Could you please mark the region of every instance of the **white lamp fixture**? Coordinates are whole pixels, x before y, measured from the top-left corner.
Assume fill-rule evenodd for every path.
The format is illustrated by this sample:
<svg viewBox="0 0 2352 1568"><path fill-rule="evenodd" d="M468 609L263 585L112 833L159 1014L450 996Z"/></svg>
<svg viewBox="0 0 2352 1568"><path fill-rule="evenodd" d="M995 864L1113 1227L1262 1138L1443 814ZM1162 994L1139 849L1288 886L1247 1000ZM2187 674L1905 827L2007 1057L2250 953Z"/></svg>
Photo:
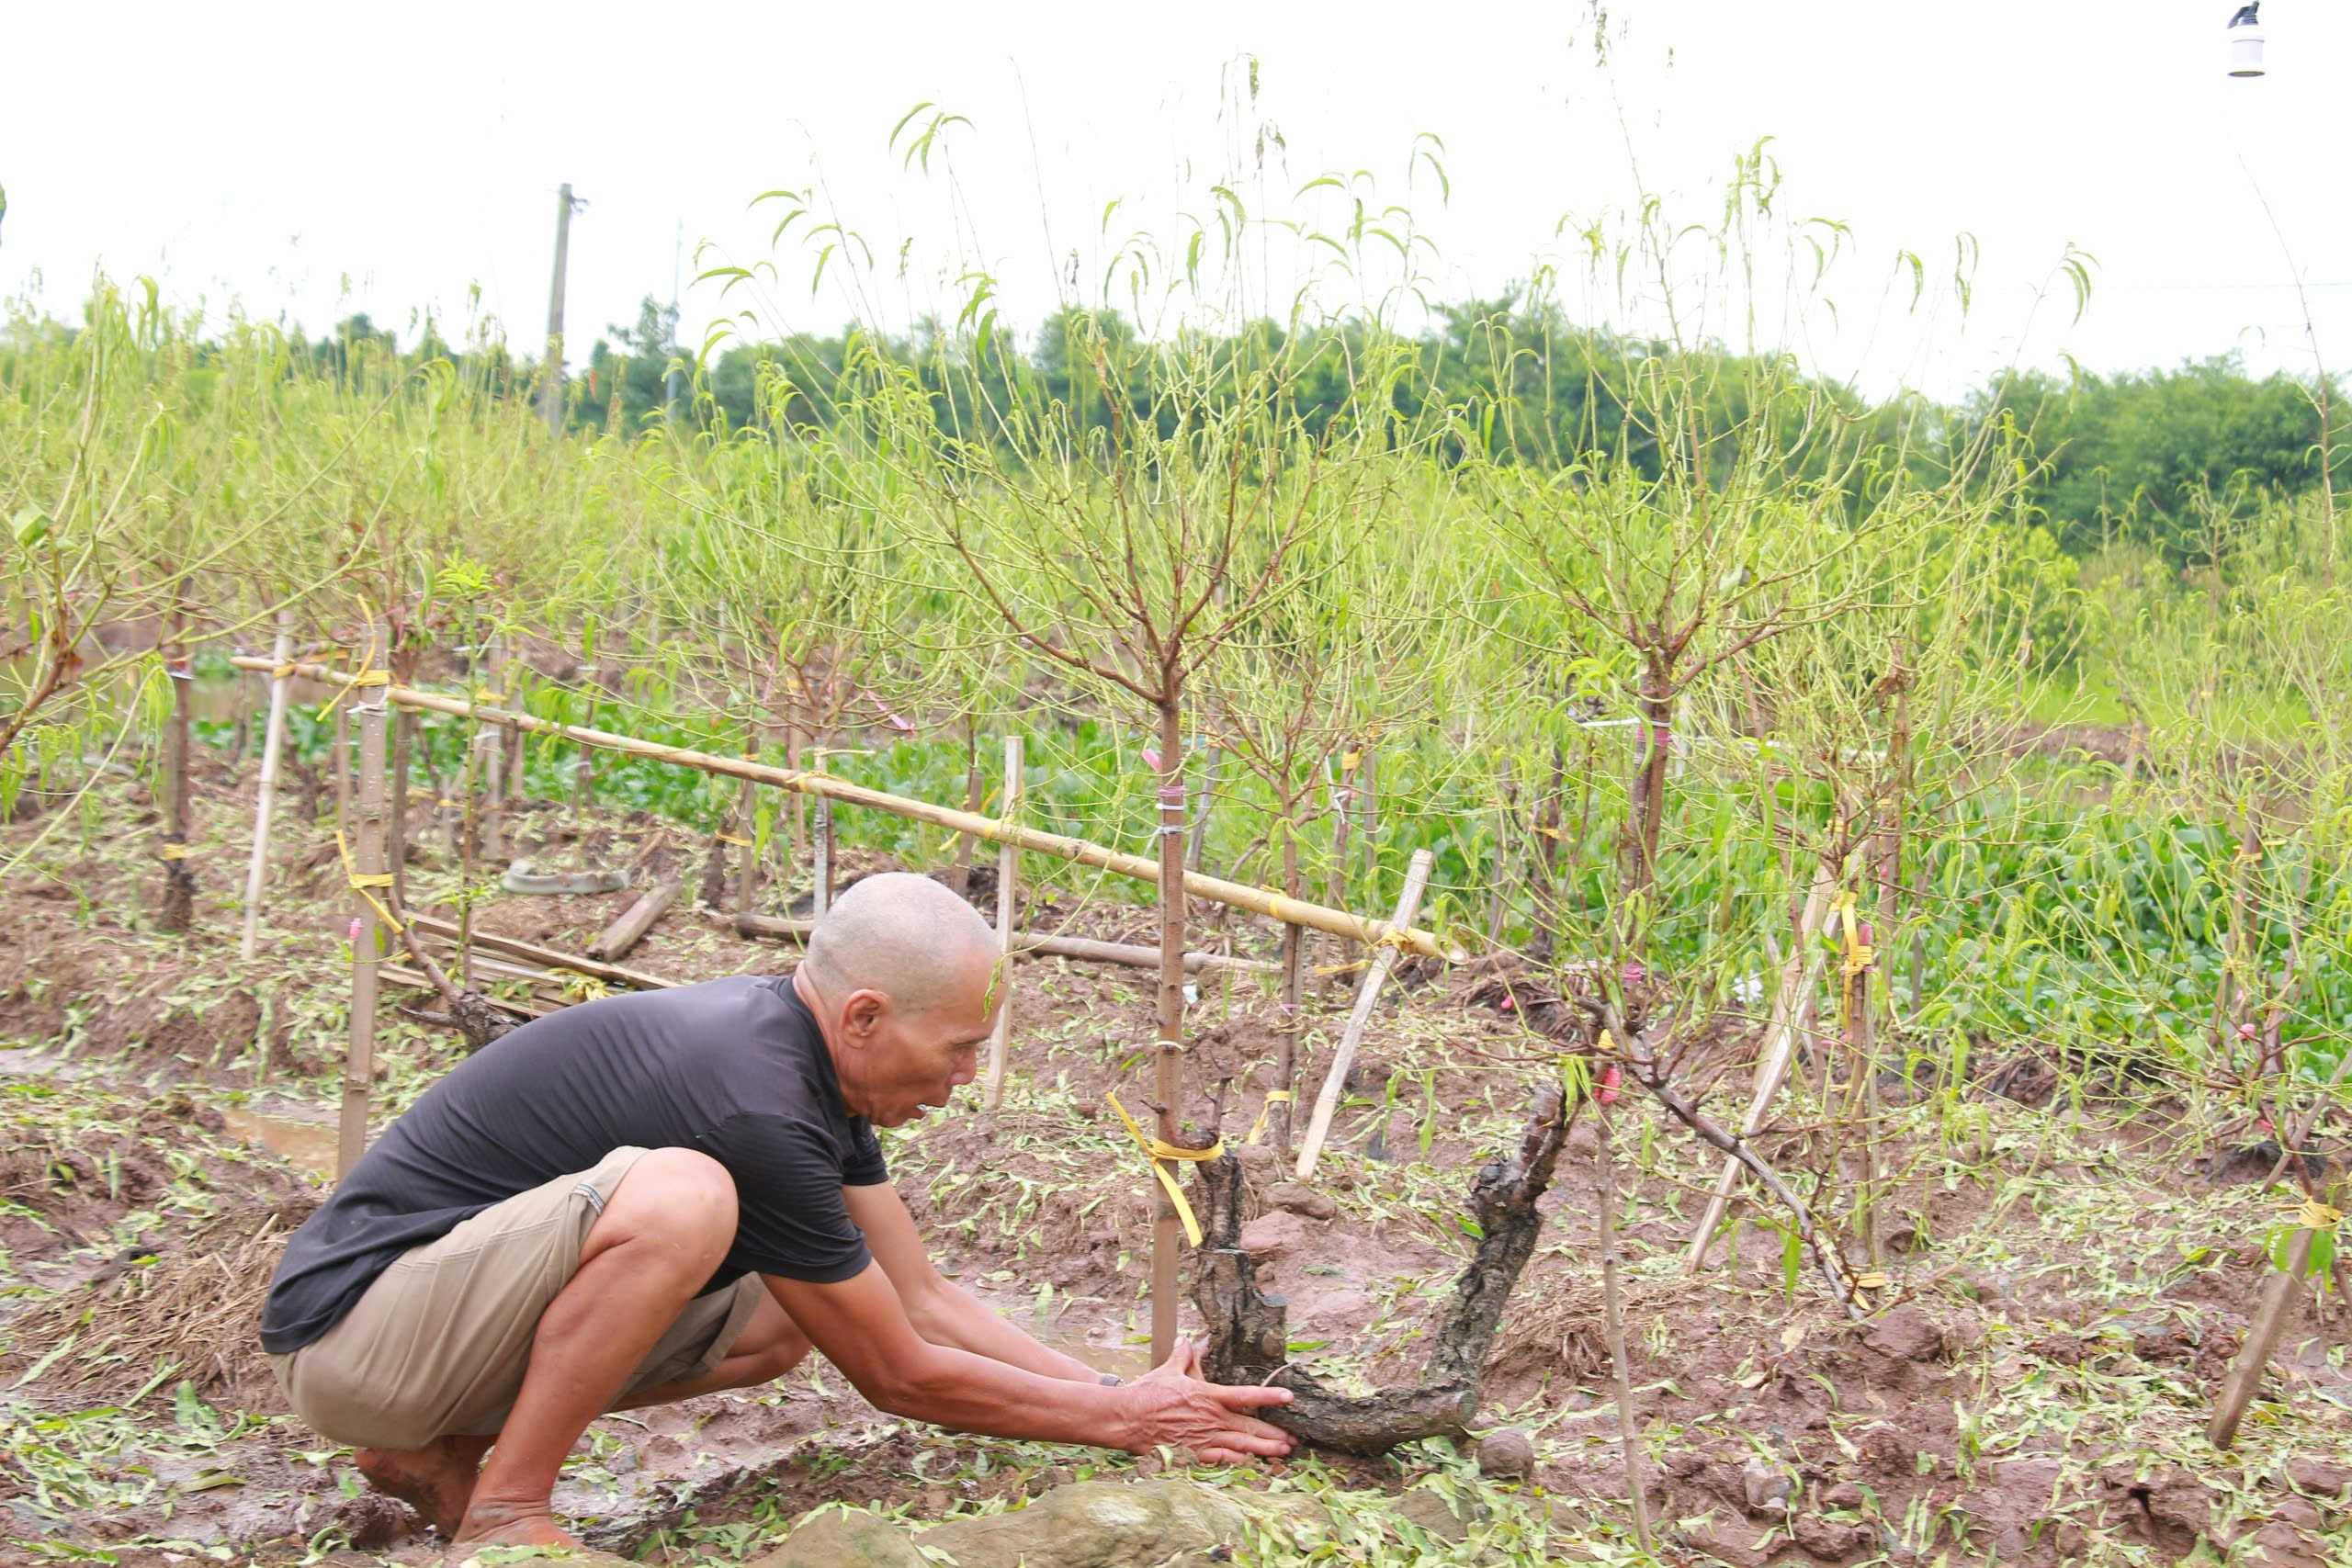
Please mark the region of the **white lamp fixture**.
<svg viewBox="0 0 2352 1568"><path fill-rule="evenodd" d="M2248 0L2231 18L2227 30L2231 52L2230 74L2233 77L2257 77L2266 73L2263 57L2265 36L2258 18L2259 0Z"/></svg>

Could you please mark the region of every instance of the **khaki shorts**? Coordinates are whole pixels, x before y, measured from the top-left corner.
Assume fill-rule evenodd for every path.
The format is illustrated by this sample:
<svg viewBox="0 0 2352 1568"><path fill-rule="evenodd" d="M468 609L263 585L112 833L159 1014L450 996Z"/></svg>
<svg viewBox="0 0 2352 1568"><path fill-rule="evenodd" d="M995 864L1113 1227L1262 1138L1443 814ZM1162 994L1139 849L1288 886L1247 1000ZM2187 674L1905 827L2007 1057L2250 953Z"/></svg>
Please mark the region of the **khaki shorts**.
<svg viewBox="0 0 2352 1568"><path fill-rule="evenodd" d="M268 1358L293 1410L323 1437L356 1447L417 1449L444 1435L495 1435L521 1387L539 1318L578 1269L586 1233L645 1149L623 1146L586 1172L562 1177L503 1201L460 1224L447 1235L400 1256L324 1336L295 1351ZM759 1275L693 1300L633 1372L616 1405L639 1390L700 1377L720 1361L748 1324L765 1291Z"/></svg>

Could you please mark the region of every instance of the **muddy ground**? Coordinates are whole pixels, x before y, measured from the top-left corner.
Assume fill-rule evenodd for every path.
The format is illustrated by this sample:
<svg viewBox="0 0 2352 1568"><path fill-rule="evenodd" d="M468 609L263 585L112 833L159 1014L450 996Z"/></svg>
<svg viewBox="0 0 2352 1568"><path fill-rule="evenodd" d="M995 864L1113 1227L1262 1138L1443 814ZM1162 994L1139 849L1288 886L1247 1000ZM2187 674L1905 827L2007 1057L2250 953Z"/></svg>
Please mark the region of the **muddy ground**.
<svg viewBox="0 0 2352 1568"><path fill-rule="evenodd" d="M1627 1350L1657 1558L1677 1562L2352 1562L2352 1390L2339 1304L2302 1306L2238 1448L2217 1454L2200 1431L2244 1325L2281 1204L2256 1183L2267 1161L2214 1147L2159 1090L2123 1081L2081 1097L2024 1042L1983 1042L1986 1078L1967 1086L1888 1080L1883 1305L1851 1323L1787 1257L1774 1215L1753 1207L1703 1272L1681 1262L1714 1158L1631 1096L1614 1111L1624 1212ZM349 978L331 825L298 818L279 832L259 959L236 959L237 899L254 784L213 757L197 788L198 928L186 939L157 933L153 815L137 781L112 781L74 817L27 811L0 832L0 856L44 840L0 896L0 1560L432 1561L439 1545L403 1507L367 1495L344 1451L288 1415L249 1336L277 1239L309 1210L328 1167ZM1471 1245L1460 1222L1469 1176L1507 1142L1557 1060L1491 987L1433 970L1408 974L1379 1012L1314 1181L1286 1185L1270 1149L1246 1149L1260 1211L1245 1239L1289 1304L1294 1355L1333 1382L1403 1382ZM895 1177L945 1269L1037 1335L1113 1371L1144 1364L1150 1180L1102 1096L1140 1097L1153 1019L1149 974L1045 960L1018 971L1010 1092L995 1112L969 1104L886 1139ZM1544 1205L1548 1223L1491 1361L1481 1426L1527 1428L1536 1455L1525 1477L1482 1478L1469 1456L1441 1441L1371 1461L1324 1456L1200 1477L1239 1495L1316 1494L1340 1523L1322 1562L1636 1562L1600 1303L1593 1123L1587 1111ZM557 1501L595 1544L655 1562L740 1561L816 1504L844 1499L918 1522L1002 1508L1065 1480L1159 1468L1161 1460L954 1436L883 1417L817 1360L776 1386L604 1421L582 1443ZM1241 1140L1263 1108L1272 1011L1253 976L1202 981L1195 1067L1234 1080L1222 1130ZM577 844L563 809L523 812L522 847L544 861L700 873L705 846L674 824L604 816ZM791 966L791 948L744 942L687 897L625 962L678 980ZM463 1054L428 995L388 992L375 1104L379 1125ZM483 929L577 953L634 894L494 898L475 911ZM1089 885L1038 891L1022 925L1134 940L1150 919ZM447 909L464 883L424 808L411 815L410 908ZM1769 1146L1792 1172L1827 1169L1800 1100ZM1320 998L1301 1100L1312 1099L1349 998ZM1272 952L1271 929L1232 919L1207 939L1244 954ZM519 1006L560 1005L546 988L506 978L491 987ZM1745 1096L1737 1071L1710 1090L1718 1109ZM1434 1519L1425 1503L1460 1495L1462 1518ZM783 911L796 888L763 887L760 907ZM1243 1560L1301 1561L1245 1543ZM880 864L847 847L846 874Z"/></svg>

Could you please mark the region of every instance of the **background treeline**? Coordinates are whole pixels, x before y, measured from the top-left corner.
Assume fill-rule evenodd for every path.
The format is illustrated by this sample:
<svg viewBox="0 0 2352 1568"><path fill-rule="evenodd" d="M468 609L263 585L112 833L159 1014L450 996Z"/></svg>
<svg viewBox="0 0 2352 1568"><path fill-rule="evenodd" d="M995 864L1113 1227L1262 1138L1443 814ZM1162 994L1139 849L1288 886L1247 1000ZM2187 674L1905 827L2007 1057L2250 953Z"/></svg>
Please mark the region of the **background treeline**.
<svg viewBox="0 0 2352 1568"><path fill-rule="evenodd" d="M1940 481L1992 426L2010 429L2030 469L2014 493L2016 521L2046 528L2062 553L2078 558L2137 545L2177 570L2210 571L2241 547L2259 509L2319 491L2325 452L2334 479L2344 476L2325 388L2282 372L2254 378L2234 353L2166 368L2113 373L2028 371L2004 378L1951 407L1911 396L1876 403L1851 389L1801 377L1760 378L1744 357L1717 351L1699 380L1706 431L1737 428L1757 384L1797 385L1860 432L1874 460L1844 471L1843 483L1863 489L1901 470L1916 482ZM668 419L714 432L828 423L847 367L862 354L910 368L951 430L996 435L1002 412L1043 400L1101 422L1093 372L1072 349L1081 338L1105 355L1135 418L1155 419L1155 389L1193 357L1193 345L1148 343L1115 312L1070 312L1047 319L1025 350L1001 334L976 341L927 320L907 335L877 341L860 329L729 344L702 358L673 348L675 312L647 297L634 323L610 325L567 388L566 420L577 431L637 433ZM1662 471L1658 431L1634 385L1646 367L1673 357L1683 375L1690 362L1663 344L1577 327L1555 307L1510 295L1441 307L1433 328L1402 343L1360 324L1319 330L1307 353L1290 353L1282 394L1307 430L1323 431L1366 393L1364 367L1385 361L1382 386L1401 425L1420 421L1435 403L1457 408L1494 458L1556 468L1622 458L1653 479ZM325 373L348 369L356 356L416 365L445 359L494 395L529 394L537 368L496 342L453 347L428 323L411 349L360 313L317 337L289 336L289 355ZM1852 428L1825 441L1818 430L1792 436L1781 458L1792 477L1816 477L1856 444ZM1239 368L1295 349L1277 324L1260 321L1223 338L1217 352Z"/></svg>

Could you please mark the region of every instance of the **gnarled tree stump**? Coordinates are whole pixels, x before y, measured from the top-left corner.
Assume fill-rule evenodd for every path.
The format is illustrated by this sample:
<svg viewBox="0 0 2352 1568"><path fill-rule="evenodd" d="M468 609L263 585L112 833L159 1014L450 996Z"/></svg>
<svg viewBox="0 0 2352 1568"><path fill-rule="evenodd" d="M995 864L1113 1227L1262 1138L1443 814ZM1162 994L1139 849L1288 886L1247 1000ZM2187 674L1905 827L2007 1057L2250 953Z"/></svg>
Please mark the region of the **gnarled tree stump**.
<svg viewBox="0 0 2352 1568"><path fill-rule="evenodd" d="M1454 1296L1417 1386L1360 1397L1342 1396L1288 1362L1286 1303L1258 1290L1254 1261L1239 1241L1247 1179L1231 1153L1198 1167L1206 1200L1207 1224L1194 1283L1194 1299L1207 1325L1206 1371L1219 1383L1272 1383L1295 1390L1294 1403L1258 1414L1309 1443L1359 1454L1375 1454L1419 1438L1462 1435L1476 1413L1487 1357L1510 1292L1535 1245L1541 1224L1535 1203L1550 1183L1567 1127L1564 1095L1551 1089L1540 1096L1513 1158L1487 1163L1472 1185L1470 1210L1482 1233L1473 1258L1455 1281Z"/></svg>

